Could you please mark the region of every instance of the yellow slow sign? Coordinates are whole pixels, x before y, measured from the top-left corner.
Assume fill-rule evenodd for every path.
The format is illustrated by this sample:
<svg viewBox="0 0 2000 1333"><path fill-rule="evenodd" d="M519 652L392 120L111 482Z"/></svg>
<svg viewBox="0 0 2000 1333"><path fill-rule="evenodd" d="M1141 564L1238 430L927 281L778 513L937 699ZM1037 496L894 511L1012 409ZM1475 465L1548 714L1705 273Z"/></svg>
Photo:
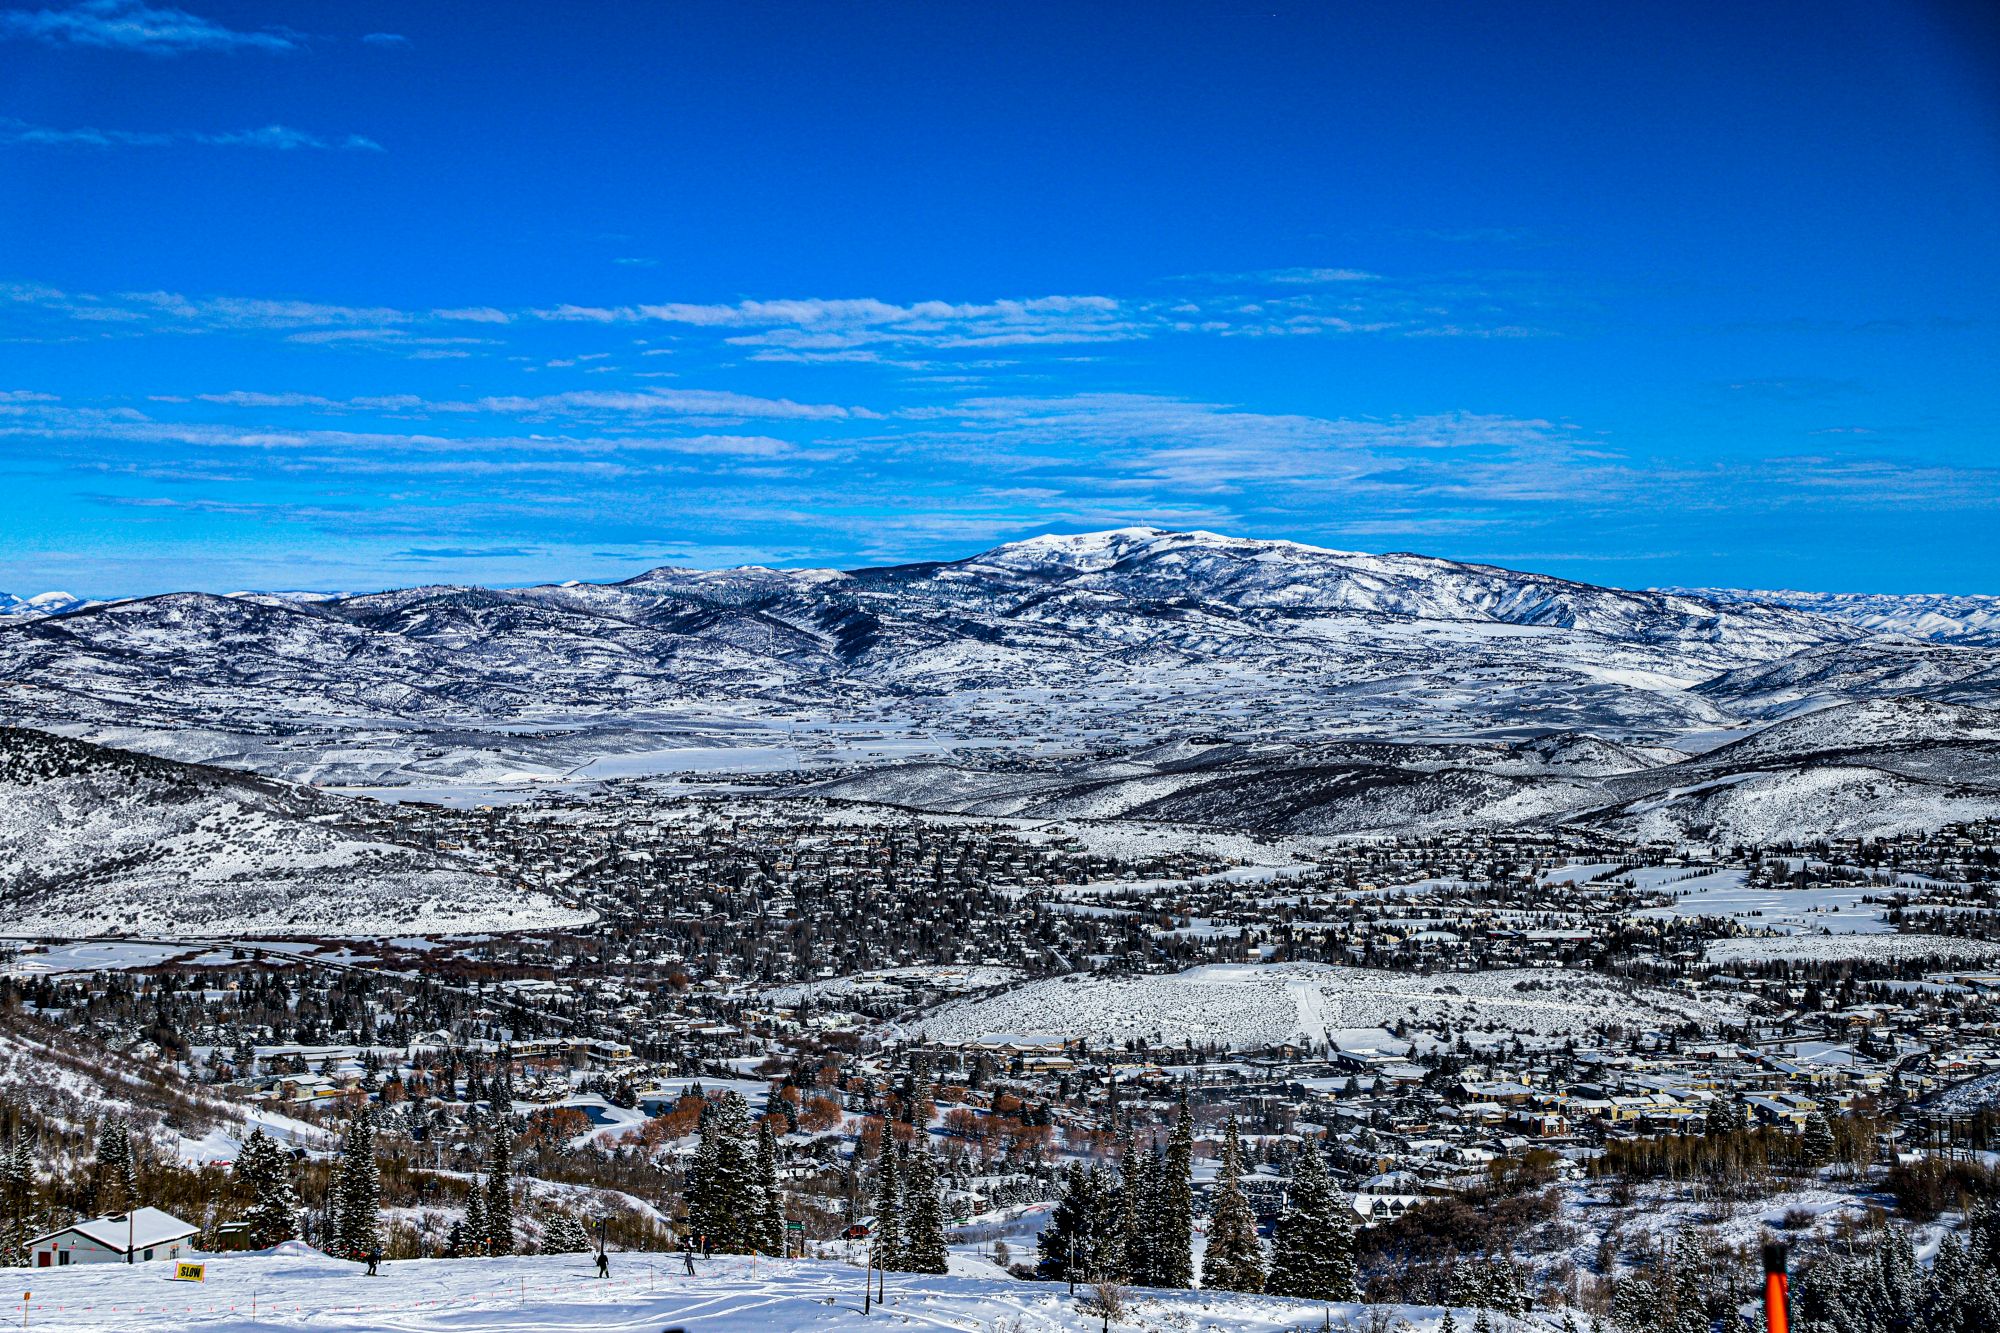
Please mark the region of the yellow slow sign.
<svg viewBox="0 0 2000 1333"><path fill-rule="evenodd" d="M174 1280L205 1282L205 1264L199 1263L179 1262L176 1266Z"/></svg>

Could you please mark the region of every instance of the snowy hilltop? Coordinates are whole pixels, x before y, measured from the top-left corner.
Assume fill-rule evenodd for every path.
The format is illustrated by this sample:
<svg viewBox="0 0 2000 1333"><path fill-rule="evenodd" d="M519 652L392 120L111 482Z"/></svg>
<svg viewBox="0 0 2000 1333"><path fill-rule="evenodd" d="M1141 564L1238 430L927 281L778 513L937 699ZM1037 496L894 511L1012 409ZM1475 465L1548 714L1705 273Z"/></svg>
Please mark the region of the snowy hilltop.
<svg viewBox="0 0 2000 1333"><path fill-rule="evenodd" d="M1615 588L1415 554L1368 554L1203 532L1119 528L1012 542L966 558L867 568L656 568L621 581L504 588L425 586L359 594L163 594L0 622L0 719L120 747L326 786L435 790L696 771L851 771L902 758L941 766L912 780L935 810L1037 805L1042 776L1013 765L1019 753L1136 753L1164 738L1294 750L1277 785L1260 779L1177 806L1183 769L1215 766L1216 750L1187 763L1139 754L1122 778L1169 771L1147 796L1131 784L1067 796L1068 806L1124 816L1162 800L1158 817L1335 834L1399 823L1511 823L1615 810L1702 782L1628 780L1782 719L1873 701L1988 709L2000 701L2000 649L1978 641L1976 606L1890 617L1877 597L1860 617L1844 602ZM1851 777L1852 803L1923 823L1934 796L1962 812L1964 793L1909 787L1962 778L1894 769L1890 778ZM1813 809L1821 798L1763 778L1758 809ZM1437 759L1365 743L1441 743L1461 748ZM1693 819L1726 830L1749 792Z"/></svg>
<svg viewBox="0 0 2000 1333"><path fill-rule="evenodd" d="M12 930L45 935L138 933L174 937L241 929L279 935L340 935L354 932L514 929L580 924L591 917L461 858L337 829L325 821L339 800L270 780L123 752L34 731L0 728L0 891Z"/></svg>

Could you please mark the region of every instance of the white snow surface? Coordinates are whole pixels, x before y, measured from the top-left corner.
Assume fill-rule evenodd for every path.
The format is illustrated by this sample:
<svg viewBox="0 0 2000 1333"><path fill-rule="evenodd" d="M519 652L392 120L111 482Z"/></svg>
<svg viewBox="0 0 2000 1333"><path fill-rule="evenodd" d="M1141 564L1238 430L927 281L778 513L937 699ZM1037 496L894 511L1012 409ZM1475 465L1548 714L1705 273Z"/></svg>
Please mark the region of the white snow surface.
<svg viewBox="0 0 2000 1333"><path fill-rule="evenodd" d="M1831 935L1792 935L1781 938L1751 937L1711 941L1706 948L1705 961L1714 964L1774 961L1828 962L1841 961L1898 961L1915 958L1937 958L1952 962L1984 962L2000 956L2000 942L1923 934L1867 934L1850 932Z"/></svg>
<svg viewBox="0 0 2000 1333"><path fill-rule="evenodd" d="M1471 1028L1490 1023L1518 1035L1557 1039L1581 1034L1606 1021L1673 1025L1692 1019L1709 1023L1738 1016L1722 1002L1681 992L1631 986L1571 970L1521 969L1423 975L1313 963L1207 965L1168 975L1101 977L1083 974L1039 980L991 996L945 1004L916 1027L928 1038L943 1041L1088 1039L1099 1044L1142 1038L1154 1043L1215 1042L1234 1049L1290 1041L1337 1042L1344 1031L1385 1028L1401 1020L1425 1027Z"/></svg>
<svg viewBox="0 0 2000 1333"><path fill-rule="evenodd" d="M708 1333L833 1333L882 1327L1032 1333L1095 1333L1100 1324L1060 1284L1020 1283L968 1254L952 1255L953 1272L942 1276L889 1275L885 1308L863 1317L859 1268L828 1260L770 1261L731 1257L701 1261L698 1276L688 1278L677 1255L612 1253L610 1280L596 1280L587 1255L389 1262L370 1280L359 1265L326 1257L295 1242L271 1252L209 1257L204 1282L174 1282L172 1264L94 1265L21 1272L13 1315L26 1314L29 1328L67 1333L261 1333L289 1328L324 1333L570 1333L579 1329L648 1333L675 1326ZM1133 1291L1133 1320L1119 1325L1203 1333L1279 1333L1317 1325L1325 1307L1278 1298L1214 1293ZM1423 1331L1435 1327L1437 1310L1389 1307ZM1335 1318L1358 1313L1362 1307L1335 1305Z"/></svg>

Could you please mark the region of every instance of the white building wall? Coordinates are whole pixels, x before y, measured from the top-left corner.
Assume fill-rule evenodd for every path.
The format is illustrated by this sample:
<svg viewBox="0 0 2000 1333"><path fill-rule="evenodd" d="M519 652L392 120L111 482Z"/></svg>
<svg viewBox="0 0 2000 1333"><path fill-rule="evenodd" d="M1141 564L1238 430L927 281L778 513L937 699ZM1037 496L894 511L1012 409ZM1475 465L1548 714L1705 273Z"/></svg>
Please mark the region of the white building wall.
<svg viewBox="0 0 2000 1333"><path fill-rule="evenodd" d="M69 1265L126 1261L124 1252L104 1246L79 1232L67 1231L41 1242L30 1252L30 1267L53 1267L65 1265L63 1255L67 1252ZM137 1257L138 1262L176 1260L192 1253L192 1236L147 1249L141 1248Z"/></svg>

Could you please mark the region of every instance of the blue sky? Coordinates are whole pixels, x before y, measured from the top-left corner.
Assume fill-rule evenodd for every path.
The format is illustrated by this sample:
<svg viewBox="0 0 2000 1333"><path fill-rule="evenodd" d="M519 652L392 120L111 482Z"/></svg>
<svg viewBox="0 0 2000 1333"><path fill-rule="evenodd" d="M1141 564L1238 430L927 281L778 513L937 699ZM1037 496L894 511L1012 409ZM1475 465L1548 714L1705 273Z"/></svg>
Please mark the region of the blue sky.
<svg viewBox="0 0 2000 1333"><path fill-rule="evenodd" d="M2000 592L2000 61L1979 7L1914 4L1371 6L1265 3L1003 6L757 4L434 5L0 2L0 589L90 594L623 577L656 563L860 564L963 554L1035 532L1145 523L1499 562L1607 583Z"/></svg>

